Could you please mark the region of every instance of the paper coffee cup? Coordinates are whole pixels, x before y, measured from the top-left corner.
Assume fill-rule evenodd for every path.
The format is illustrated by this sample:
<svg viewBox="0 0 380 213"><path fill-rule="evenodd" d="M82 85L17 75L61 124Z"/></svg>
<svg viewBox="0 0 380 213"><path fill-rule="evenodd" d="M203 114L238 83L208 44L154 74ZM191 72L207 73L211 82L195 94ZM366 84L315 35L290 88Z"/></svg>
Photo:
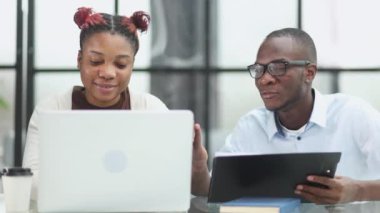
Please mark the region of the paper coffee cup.
<svg viewBox="0 0 380 213"><path fill-rule="evenodd" d="M5 202L5 209L7 213L14 212L28 212L30 204L30 198L32 182L32 171L28 168L24 168L17 167L13 168L7 168L3 169L2 174L3 187Z"/></svg>

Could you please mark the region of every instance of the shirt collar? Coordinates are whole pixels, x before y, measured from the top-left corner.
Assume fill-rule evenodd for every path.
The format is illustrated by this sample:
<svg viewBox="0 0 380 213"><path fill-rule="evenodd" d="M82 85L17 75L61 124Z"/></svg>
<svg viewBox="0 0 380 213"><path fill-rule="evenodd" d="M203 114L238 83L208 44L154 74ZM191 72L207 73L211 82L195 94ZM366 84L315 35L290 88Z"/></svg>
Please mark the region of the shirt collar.
<svg viewBox="0 0 380 213"><path fill-rule="evenodd" d="M315 96L314 102L313 111L311 115L310 120L309 122L312 123L316 124L322 127L326 127L327 117L327 101L325 98L318 90L314 89L313 89Z"/></svg>
<svg viewBox="0 0 380 213"><path fill-rule="evenodd" d="M315 124L324 127L326 126L327 114L327 102L325 99L318 90L314 89L313 88L314 98L314 102L313 109L309 122L309 124ZM284 136L284 134L280 125L280 124L273 111L266 110L267 114L266 113L267 119L267 127L265 130L268 136L268 139L271 140L274 135L278 133L279 134L283 136Z"/></svg>
<svg viewBox="0 0 380 213"><path fill-rule="evenodd" d="M268 136L268 138L270 141L272 137L277 133L283 135L283 132L276 117L274 112L272 111L266 110L267 114L266 113L267 119L267 128L265 130Z"/></svg>

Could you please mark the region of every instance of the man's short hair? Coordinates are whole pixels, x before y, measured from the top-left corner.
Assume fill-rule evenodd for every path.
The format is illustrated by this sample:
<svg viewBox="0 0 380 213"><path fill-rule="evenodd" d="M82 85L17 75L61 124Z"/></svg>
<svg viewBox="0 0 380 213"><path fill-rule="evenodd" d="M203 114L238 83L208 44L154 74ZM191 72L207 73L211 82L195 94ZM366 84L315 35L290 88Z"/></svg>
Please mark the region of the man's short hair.
<svg viewBox="0 0 380 213"><path fill-rule="evenodd" d="M296 42L301 44L305 49L308 53L307 59L311 61L312 62L317 63L317 54L315 45L313 40L308 33L300 29L294 28L282 28L284 29L277 30L272 32L266 36L265 40L268 40L272 38L281 37L289 37L295 40Z"/></svg>

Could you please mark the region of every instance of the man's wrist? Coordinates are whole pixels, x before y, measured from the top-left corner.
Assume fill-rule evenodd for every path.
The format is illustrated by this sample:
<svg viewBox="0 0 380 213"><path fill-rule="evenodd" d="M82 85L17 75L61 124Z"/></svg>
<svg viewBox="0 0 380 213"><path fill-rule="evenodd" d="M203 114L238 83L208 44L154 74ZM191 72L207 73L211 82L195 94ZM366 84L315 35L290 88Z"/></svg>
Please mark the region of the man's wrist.
<svg viewBox="0 0 380 213"><path fill-rule="evenodd" d="M364 181L358 180L357 183L358 187L358 191L356 199L358 201L365 201L370 199L370 191L371 185L368 181Z"/></svg>
<svg viewBox="0 0 380 213"><path fill-rule="evenodd" d="M357 188L357 192L355 197L354 200L355 201L361 201L365 199L365 187L366 187L364 182L362 181L357 180L355 184Z"/></svg>

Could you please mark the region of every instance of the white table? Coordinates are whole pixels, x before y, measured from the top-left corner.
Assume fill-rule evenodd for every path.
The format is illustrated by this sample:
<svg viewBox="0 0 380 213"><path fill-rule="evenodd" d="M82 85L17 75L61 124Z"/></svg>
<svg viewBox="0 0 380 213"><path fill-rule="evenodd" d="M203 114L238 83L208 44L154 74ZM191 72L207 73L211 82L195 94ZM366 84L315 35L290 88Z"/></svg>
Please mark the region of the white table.
<svg viewBox="0 0 380 213"><path fill-rule="evenodd" d="M0 213L5 213L5 208L4 197L3 193L0 193Z"/></svg>
<svg viewBox="0 0 380 213"><path fill-rule="evenodd" d="M340 204L332 206L327 206L311 204L301 204L300 208L298 213L380 213L380 201L370 202L359 202L344 204ZM214 204L207 204L207 198L203 197L194 197L191 202L191 207L188 213L200 213L213 212L218 213L218 205Z"/></svg>
<svg viewBox="0 0 380 213"><path fill-rule="evenodd" d="M380 212L380 200L375 202L358 202L354 203L344 204L337 205L333 207L322 206L318 206L313 204L302 204L300 209L300 213L359 213L376 213ZM194 197L191 201L191 205L190 209L187 213L200 213L213 212L218 213L218 206L215 204L207 204L207 198L203 197ZM0 213L6 213L4 200L4 196L1 192L0 197ZM32 207L36 203L31 203ZM35 211L30 211L30 213L35 213Z"/></svg>

